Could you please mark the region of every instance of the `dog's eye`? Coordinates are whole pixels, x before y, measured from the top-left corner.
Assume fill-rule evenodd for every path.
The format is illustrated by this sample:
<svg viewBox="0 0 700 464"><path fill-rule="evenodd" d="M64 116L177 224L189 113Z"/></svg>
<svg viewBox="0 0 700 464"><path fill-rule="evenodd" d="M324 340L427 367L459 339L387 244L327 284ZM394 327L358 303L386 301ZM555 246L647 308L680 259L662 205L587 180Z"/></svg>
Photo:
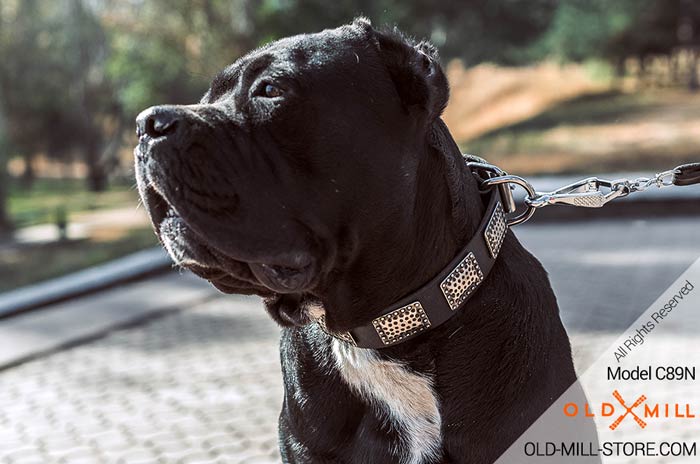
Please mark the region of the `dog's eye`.
<svg viewBox="0 0 700 464"><path fill-rule="evenodd" d="M280 88L272 84L269 84L269 83L264 85L262 91L262 95L268 98L274 98L282 96L285 92Z"/></svg>

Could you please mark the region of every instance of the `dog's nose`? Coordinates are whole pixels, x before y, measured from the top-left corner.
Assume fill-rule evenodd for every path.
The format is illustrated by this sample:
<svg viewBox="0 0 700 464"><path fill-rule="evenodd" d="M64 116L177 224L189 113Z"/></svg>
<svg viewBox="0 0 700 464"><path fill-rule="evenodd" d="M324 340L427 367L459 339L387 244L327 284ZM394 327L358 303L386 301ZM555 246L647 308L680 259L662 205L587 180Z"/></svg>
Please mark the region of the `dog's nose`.
<svg viewBox="0 0 700 464"><path fill-rule="evenodd" d="M152 138L162 137L174 133L178 125L180 118L180 113L173 107L155 106L147 109L140 113L136 119L137 133L138 137L146 136Z"/></svg>

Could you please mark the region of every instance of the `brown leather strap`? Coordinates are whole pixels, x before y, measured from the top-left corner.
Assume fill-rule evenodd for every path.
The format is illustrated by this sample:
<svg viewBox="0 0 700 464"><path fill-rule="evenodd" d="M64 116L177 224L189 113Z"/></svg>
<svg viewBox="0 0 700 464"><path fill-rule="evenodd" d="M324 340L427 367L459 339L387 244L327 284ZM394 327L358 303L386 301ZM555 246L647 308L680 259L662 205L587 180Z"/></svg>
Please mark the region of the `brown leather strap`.
<svg viewBox="0 0 700 464"><path fill-rule="evenodd" d="M680 186L684 186L696 184L700 183L700 163L691 163L679 166L678 166L674 175L673 180L674 185Z"/></svg>

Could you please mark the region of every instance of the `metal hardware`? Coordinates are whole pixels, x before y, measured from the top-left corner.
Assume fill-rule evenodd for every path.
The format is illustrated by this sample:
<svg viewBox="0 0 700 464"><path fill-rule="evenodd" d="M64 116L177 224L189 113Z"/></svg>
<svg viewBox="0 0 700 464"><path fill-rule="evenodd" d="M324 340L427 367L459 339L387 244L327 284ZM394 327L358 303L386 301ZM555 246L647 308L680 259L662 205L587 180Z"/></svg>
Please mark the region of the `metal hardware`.
<svg viewBox="0 0 700 464"><path fill-rule="evenodd" d="M372 323L379 337L386 346L400 341L409 336L427 329L432 325L420 302L415 300L415 302L397 309L385 315L374 319Z"/></svg>
<svg viewBox="0 0 700 464"><path fill-rule="evenodd" d="M660 188L674 186L674 179L680 172L679 168L661 172L651 177L641 177L631 180L626 179L608 180L591 177L583 179L550 192L537 192L529 182L521 177L508 174L496 166L481 162L467 162L467 166L474 172L486 173L487 177L481 180L481 186L485 188L497 187L501 195L503 210L506 215L515 212L516 208L512 193L512 189L516 186L522 187L526 192L525 201L525 210L514 217L506 217L507 226L519 225L531 218L536 210L550 205L561 204L590 208L599 208L605 206L610 201L627 196L633 193L644 191L653 186Z"/></svg>
<svg viewBox="0 0 700 464"><path fill-rule="evenodd" d="M652 178L640 177L630 182L630 192L641 192L652 186L656 186L658 188L673 186L674 177L680 173L680 169L676 168L674 169L665 171L657 174Z"/></svg>
<svg viewBox="0 0 700 464"><path fill-rule="evenodd" d="M609 181L600 179L594 177L590 177L551 192L537 192L535 196L532 196L525 199L526 203L535 208L539 208L550 205L557 204L565 204L582 207L597 208L604 206L607 202L620 197L628 195L631 189L628 181L624 180ZM601 191L601 187L609 189L608 193Z"/></svg>
<svg viewBox="0 0 700 464"><path fill-rule="evenodd" d="M516 205L511 186L506 184L502 184L498 186L501 199L501 203L504 213L508 214L512 213L516 211Z"/></svg>
<svg viewBox="0 0 700 464"><path fill-rule="evenodd" d="M502 175L504 176L493 177L483 181L482 185L486 187L497 186L507 184L513 184L522 187L527 193L526 199L535 197L536 193L531 184L521 177L512 175ZM535 211L534 207L530 205L526 203L526 209L520 214L506 220L508 226L516 225L524 222L531 218Z"/></svg>
<svg viewBox="0 0 700 464"><path fill-rule="evenodd" d="M659 173L650 178L640 177L633 180L624 179L608 180L592 177L584 179L551 192L537 192L535 196L526 197L525 202L536 209L554 204L566 204L575 206L599 208L611 201L637 192L641 192L653 186L660 188L672 186L674 176L677 172L677 168ZM608 188L607 192L601 191Z"/></svg>
<svg viewBox="0 0 700 464"><path fill-rule="evenodd" d="M484 232L484 237L490 253L491 257L495 259L499 252L507 231L507 224L504 210L501 203L498 203L494 211Z"/></svg>
<svg viewBox="0 0 700 464"><path fill-rule="evenodd" d="M441 283L440 287L447 302L452 310L456 310L477 287L482 282L484 277L481 269L474 254L470 252Z"/></svg>
<svg viewBox="0 0 700 464"><path fill-rule="evenodd" d="M467 163L467 166L473 171L486 173L487 179L505 176L507 173L501 169L494 165L479 161L479 162L472 161ZM505 213L508 214L512 213L516 210L516 206L512 191L512 187L507 184L500 184L498 187L502 206ZM473 155L468 155L470 156L474 159Z"/></svg>

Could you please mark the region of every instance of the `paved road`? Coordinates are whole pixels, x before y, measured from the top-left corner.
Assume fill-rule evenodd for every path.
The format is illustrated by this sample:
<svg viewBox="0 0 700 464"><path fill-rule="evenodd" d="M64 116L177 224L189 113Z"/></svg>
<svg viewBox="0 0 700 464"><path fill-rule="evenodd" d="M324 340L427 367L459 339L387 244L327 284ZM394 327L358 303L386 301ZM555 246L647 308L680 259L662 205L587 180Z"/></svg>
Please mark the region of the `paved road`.
<svg viewBox="0 0 700 464"><path fill-rule="evenodd" d="M281 394L277 347L278 332L255 298L218 297L198 303L194 307L113 332L102 338L0 371L0 463L263 463L277 462L275 425ZM516 229L520 239L545 263L557 292L565 321L573 337L579 364L591 362L585 347L610 339L636 318L700 253L700 219L600 222L530 225ZM182 285L176 277L162 282L158 285ZM79 303L84 305L99 301L94 296ZM165 287L151 298L162 298ZM142 291L142 283L127 291Z"/></svg>
<svg viewBox="0 0 700 464"><path fill-rule="evenodd" d="M539 225L529 224L513 229L524 245L537 256L548 271L559 302L565 324L570 331L620 331L626 328L693 262L700 257L700 218L668 218L654 220L569 222L564 224L550 223Z"/></svg>

